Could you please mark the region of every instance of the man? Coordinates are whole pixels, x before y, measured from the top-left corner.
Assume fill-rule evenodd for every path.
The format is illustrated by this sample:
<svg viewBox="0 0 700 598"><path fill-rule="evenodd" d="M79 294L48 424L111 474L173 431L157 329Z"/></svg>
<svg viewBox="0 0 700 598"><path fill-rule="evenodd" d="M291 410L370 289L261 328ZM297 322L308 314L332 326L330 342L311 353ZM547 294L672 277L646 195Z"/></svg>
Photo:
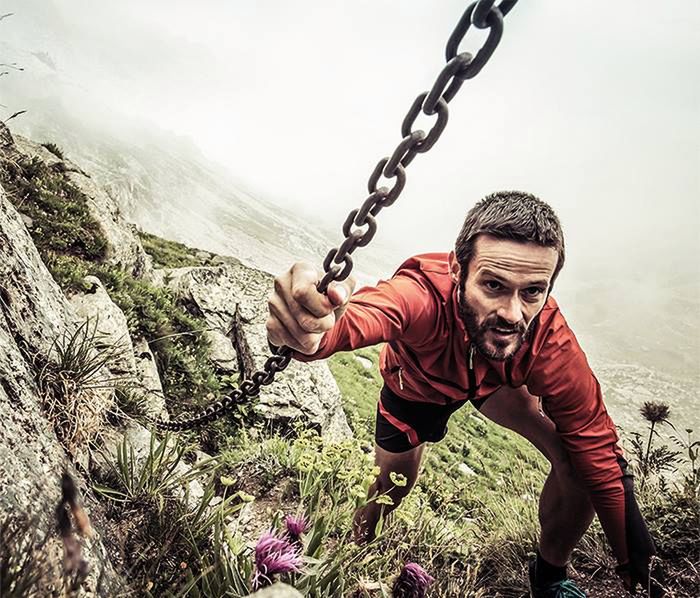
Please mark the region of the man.
<svg viewBox="0 0 700 598"><path fill-rule="evenodd" d="M537 558L530 563L531 594L536 597L585 596L567 577L566 566L573 549L597 514L619 564L618 570L628 590L649 582L649 560L655 549L638 509L614 424L606 412L598 382L550 292L564 262L564 239L558 218L549 206L529 193L501 192L486 197L469 211L453 252L418 255L406 261L391 279L353 293L352 279L330 286L326 296L315 291L320 274L310 265L299 263L275 280L275 289L269 301L268 337L271 344L289 346L300 361L323 359L335 353L384 342L379 365L385 384L378 404L375 457L380 473L369 494L389 492L396 507L416 482L425 442L438 442L444 437L449 415L469 401L487 418L524 436L549 460L552 467L540 495L539 512L541 531ZM363 540L372 539L381 508L373 501L355 515L356 536ZM405 487L394 487L388 476L393 470L409 479Z"/></svg>

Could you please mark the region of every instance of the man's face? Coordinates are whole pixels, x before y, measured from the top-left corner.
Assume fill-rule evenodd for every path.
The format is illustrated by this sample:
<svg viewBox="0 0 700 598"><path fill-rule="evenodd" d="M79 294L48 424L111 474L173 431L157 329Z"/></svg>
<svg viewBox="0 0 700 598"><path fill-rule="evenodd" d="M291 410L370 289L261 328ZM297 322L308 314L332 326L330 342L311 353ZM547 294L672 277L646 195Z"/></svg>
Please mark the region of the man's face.
<svg viewBox="0 0 700 598"><path fill-rule="evenodd" d="M476 239L474 254L470 261L465 283L460 290L459 308L461 316L471 340L479 351L489 359L503 361L513 356L521 346L531 323L544 306L558 258L556 249L534 244L498 239L488 235L481 235ZM459 266L452 252L450 258L452 273L459 282Z"/></svg>

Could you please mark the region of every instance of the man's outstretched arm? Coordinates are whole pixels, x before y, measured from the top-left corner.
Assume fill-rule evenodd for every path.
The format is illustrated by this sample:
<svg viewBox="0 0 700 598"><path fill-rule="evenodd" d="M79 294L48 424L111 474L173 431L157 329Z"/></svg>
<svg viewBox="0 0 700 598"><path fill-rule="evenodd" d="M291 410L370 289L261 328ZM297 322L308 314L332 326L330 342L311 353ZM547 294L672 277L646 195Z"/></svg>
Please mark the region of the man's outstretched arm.
<svg viewBox="0 0 700 598"><path fill-rule="evenodd" d="M328 296L318 293L316 285L322 274L308 264L297 263L286 273L276 279L273 293L268 302L270 314L266 323L269 342L274 345L286 345L295 350L294 358L304 362L326 358L339 351L347 351L401 338L420 343L435 328L435 299L431 291L411 275L399 272L387 281L379 281L376 286L363 287L353 295L354 281L349 280L329 286Z"/></svg>

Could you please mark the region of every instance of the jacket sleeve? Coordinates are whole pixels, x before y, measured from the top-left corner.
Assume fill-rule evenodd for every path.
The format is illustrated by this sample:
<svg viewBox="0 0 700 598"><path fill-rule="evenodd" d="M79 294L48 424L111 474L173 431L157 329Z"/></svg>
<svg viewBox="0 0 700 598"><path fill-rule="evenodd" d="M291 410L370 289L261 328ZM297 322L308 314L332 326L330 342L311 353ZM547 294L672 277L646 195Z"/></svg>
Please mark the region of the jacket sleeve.
<svg viewBox="0 0 700 598"><path fill-rule="evenodd" d="M366 286L354 293L343 316L337 321L334 327L323 336L318 350L313 355L306 355L295 351L292 356L299 361L312 361L329 357L337 352L348 351L401 338L417 345L425 341L426 331L436 324L435 299L431 291L420 281L410 275L399 272L388 281L379 281L375 287Z"/></svg>
<svg viewBox="0 0 700 598"><path fill-rule="evenodd" d="M626 562L628 557L626 536L625 496L622 480L621 451L617 445L619 438L614 424L606 411L599 383L595 377L578 342L557 308L544 311L532 344L533 361L526 379L526 385L532 394L542 397L544 409L554 422L558 433L569 455L573 467L589 489L592 502L613 551L620 563Z"/></svg>

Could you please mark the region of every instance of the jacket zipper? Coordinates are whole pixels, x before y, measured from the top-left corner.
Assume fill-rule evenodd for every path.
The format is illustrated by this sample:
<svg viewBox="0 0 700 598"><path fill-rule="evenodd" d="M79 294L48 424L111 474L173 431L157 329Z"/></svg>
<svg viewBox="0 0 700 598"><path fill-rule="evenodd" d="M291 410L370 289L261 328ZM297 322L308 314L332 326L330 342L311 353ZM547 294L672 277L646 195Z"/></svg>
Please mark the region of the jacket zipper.
<svg viewBox="0 0 700 598"><path fill-rule="evenodd" d="M475 348L473 342L470 344L468 356L468 382L469 386L468 391L468 400L471 400L475 398L477 389L476 376L474 369L474 358Z"/></svg>

